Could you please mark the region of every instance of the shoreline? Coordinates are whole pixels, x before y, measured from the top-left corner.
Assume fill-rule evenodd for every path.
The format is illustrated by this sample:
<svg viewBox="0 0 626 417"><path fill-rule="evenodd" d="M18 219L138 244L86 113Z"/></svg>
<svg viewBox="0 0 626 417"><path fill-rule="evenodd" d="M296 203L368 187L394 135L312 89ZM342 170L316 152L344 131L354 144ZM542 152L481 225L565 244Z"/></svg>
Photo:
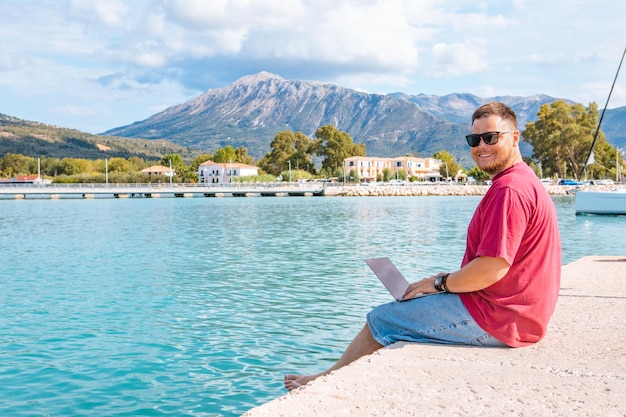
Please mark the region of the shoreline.
<svg viewBox="0 0 626 417"><path fill-rule="evenodd" d="M624 416L626 397L619 392L626 392L626 321L622 313L626 310L626 281L613 278L626 276L626 256L588 256L563 266L561 289L556 309L545 338L533 346L507 349L397 343L359 360L343 368L245 413L244 417L387 415L419 416L442 415L460 416L475 415L498 417L504 415L531 416Z"/></svg>
<svg viewBox="0 0 626 417"><path fill-rule="evenodd" d="M475 185L439 184L430 185L416 184L417 185L409 184L405 185L384 185L368 186L364 185L332 186L324 188L324 196L351 197L374 196L473 196L484 195L489 188L487 185ZM550 195L570 195L574 192L580 190L609 191L615 188L615 186L571 186L549 185L545 187Z"/></svg>
<svg viewBox="0 0 626 417"><path fill-rule="evenodd" d="M336 184L314 185L306 183L274 184L251 183L222 186L204 186L177 184L156 186L148 185L113 184L104 186L96 184L59 187L53 186L39 187L9 186L0 188L0 200L63 199L91 199L114 198L118 199L139 198L206 198L239 197L377 197L400 196L482 196L489 190L489 185L474 185L442 183L412 183L400 185L378 184L373 186L364 184L346 185ZM579 190L612 191L616 186L570 186L548 185L546 189L550 195L570 195Z"/></svg>

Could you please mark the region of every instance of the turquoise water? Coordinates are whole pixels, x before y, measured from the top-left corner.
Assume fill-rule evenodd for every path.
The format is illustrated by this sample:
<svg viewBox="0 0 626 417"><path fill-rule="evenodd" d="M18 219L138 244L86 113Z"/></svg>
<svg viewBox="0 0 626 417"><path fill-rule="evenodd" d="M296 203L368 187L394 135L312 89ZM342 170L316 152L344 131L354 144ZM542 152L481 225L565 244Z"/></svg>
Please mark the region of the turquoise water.
<svg viewBox="0 0 626 417"><path fill-rule="evenodd" d="M255 406L284 394L281 383L284 372L321 370L331 364L362 325L364 315L372 306L391 299L362 261L369 256L391 256L410 281L457 267L463 255L465 228L480 197L286 198L259 197L210 199L34 200L0 202L0 249L3 255L0 270L0 416L237 416ZM575 216L572 197L555 197L564 244L564 264L586 255L625 255L620 241L626 234L626 217Z"/></svg>

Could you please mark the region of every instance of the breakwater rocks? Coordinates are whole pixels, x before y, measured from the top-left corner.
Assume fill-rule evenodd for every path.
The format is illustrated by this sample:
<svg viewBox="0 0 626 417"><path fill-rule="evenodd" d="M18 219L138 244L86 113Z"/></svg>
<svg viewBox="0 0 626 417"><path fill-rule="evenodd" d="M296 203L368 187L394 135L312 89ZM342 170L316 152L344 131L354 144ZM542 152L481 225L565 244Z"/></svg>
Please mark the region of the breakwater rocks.
<svg viewBox="0 0 626 417"><path fill-rule="evenodd" d="M445 184L439 185L419 185L407 184L405 185L376 185L372 186L364 185L334 186L325 188L324 194L327 196L427 196L462 196L483 195L489 187L481 185L449 185Z"/></svg>
<svg viewBox="0 0 626 417"><path fill-rule="evenodd" d="M381 185L372 186L368 185L330 186L325 187L324 192L324 196L345 196L349 197L354 196L471 196L484 195L490 186L485 185L425 184ZM608 191L615 187L603 186L581 187L550 185L546 187L550 195L563 195L570 194L577 190L588 189L586 190Z"/></svg>

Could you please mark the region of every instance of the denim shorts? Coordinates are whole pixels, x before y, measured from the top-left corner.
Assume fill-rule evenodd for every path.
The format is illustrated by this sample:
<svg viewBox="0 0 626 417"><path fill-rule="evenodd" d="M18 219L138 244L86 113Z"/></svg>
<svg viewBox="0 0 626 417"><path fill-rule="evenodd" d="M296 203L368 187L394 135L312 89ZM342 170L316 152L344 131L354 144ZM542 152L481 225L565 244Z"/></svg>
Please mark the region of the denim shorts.
<svg viewBox="0 0 626 417"><path fill-rule="evenodd" d="M375 307L367 316L367 324L375 340L384 346L401 341L412 342L501 347L506 345L485 332L473 319L457 294L447 293L439 293L400 302L392 302Z"/></svg>

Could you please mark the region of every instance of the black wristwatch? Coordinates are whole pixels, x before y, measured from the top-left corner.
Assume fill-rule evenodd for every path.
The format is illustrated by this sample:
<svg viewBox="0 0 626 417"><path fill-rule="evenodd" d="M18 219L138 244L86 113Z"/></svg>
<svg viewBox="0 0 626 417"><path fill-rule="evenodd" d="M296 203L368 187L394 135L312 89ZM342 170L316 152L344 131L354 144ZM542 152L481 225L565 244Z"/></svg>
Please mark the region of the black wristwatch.
<svg viewBox="0 0 626 417"><path fill-rule="evenodd" d="M440 292L449 292L448 287L447 289L446 281L449 274L445 274L445 275L440 276L435 279L434 284L435 289Z"/></svg>

